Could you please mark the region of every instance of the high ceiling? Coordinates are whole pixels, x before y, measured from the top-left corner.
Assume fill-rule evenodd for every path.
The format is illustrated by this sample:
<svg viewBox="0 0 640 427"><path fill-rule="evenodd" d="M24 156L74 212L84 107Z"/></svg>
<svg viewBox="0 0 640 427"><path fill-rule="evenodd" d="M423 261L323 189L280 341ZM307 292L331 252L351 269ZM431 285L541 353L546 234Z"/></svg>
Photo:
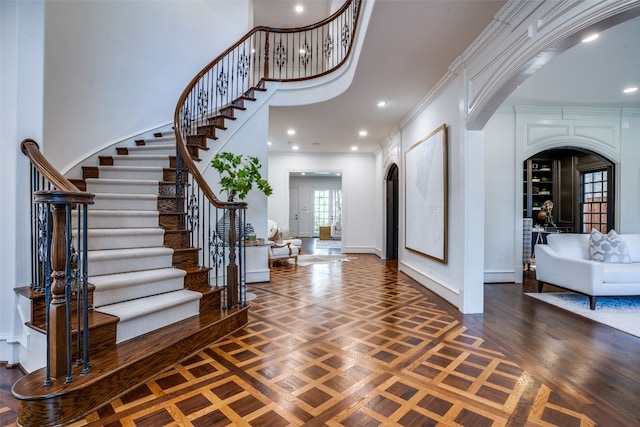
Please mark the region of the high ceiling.
<svg viewBox="0 0 640 427"><path fill-rule="evenodd" d="M624 94L623 89L630 86L640 87L640 48L638 44L640 37L640 17L637 17L601 32L596 40L589 43L580 43L559 55L530 77L505 101L509 104L534 105L562 105L575 106L640 108L640 91L633 94Z"/></svg>
<svg viewBox="0 0 640 427"><path fill-rule="evenodd" d="M505 1L465 0L448 1L424 0L376 0L353 83L346 92L331 100L313 105L271 108L269 129L270 151L291 151L294 144L299 146L299 152L351 152L351 146L358 146L358 153L373 153L389 134L443 76L454 61L486 27ZM581 44L558 56L519 87L505 102L530 105L578 105L640 107L640 94L622 97L622 85L640 85L640 50L636 47L640 36L640 17L603 32L600 38L591 44ZM319 21L329 15L328 2L324 0L254 0L255 25L282 27L300 26ZM306 11L298 15L292 10L296 4L302 4ZM382 99L389 104L381 109L375 105ZM365 138L358 135L359 130L366 130L368 134ZM288 136L287 129L295 129L296 135Z"/></svg>

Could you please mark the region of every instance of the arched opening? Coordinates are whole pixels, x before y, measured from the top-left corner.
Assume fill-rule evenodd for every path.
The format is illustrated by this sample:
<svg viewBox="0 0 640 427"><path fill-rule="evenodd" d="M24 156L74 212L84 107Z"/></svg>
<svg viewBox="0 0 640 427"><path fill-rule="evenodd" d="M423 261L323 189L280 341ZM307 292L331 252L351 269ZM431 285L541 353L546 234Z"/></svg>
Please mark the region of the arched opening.
<svg viewBox="0 0 640 427"><path fill-rule="evenodd" d="M385 179L386 189L386 236L385 259L397 259L398 255L399 212L399 187L398 168L396 164L392 164L389 168Z"/></svg>
<svg viewBox="0 0 640 427"><path fill-rule="evenodd" d="M540 152L524 161L523 168L523 217L532 219L534 227L553 231L587 233L593 228L605 232L616 227L615 220L615 190L616 186L615 166L613 162L594 152L585 149L572 147L559 147Z"/></svg>

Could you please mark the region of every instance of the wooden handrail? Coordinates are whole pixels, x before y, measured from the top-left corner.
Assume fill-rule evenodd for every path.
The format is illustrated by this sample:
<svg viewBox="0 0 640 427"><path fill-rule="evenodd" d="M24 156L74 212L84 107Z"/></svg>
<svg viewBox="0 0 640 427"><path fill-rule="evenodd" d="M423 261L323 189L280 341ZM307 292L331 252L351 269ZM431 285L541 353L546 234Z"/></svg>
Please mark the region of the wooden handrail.
<svg viewBox="0 0 640 427"><path fill-rule="evenodd" d="M56 188L61 191L80 193L82 192L72 183L63 176L58 170L54 168L42 154L39 149L37 142L32 139L26 139L21 142L21 151L26 155L37 170Z"/></svg>

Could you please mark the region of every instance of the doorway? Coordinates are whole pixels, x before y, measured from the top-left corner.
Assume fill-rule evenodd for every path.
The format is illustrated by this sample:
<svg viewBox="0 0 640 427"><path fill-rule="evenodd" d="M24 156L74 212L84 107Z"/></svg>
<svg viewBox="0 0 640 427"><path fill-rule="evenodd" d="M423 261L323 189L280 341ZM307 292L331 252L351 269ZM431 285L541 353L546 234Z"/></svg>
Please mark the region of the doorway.
<svg viewBox="0 0 640 427"><path fill-rule="evenodd" d="M615 168L613 162L596 153L586 150L567 147L543 151L524 161L523 169L523 218L533 218L533 225L544 228L551 228L560 232L589 233L593 227L605 233L615 227Z"/></svg>
<svg viewBox="0 0 640 427"><path fill-rule="evenodd" d="M398 255L399 214L399 189L398 168L396 164L392 164L387 173L385 181L386 191L386 245L385 249L386 259L397 259Z"/></svg>
<svg viewBox="0 0 640 427"><path fill-rule="evenodd" d="M331 226L336 221L341 219L342 213L342 189L315 189L313 196L313 223L314 227L313 232L314 237L320 235L320 226Z"/></svg>
<svg viewBox="0 0 640 427"><path fill-rule="evenodd" d="M317 237L319 233L319 226L330 226L333 220L342 215L342 178L340 172L319 172L289 172L289 179L290 203L289 210L289 223L291 230L297 229L296 237L305 238Z"/></svg>

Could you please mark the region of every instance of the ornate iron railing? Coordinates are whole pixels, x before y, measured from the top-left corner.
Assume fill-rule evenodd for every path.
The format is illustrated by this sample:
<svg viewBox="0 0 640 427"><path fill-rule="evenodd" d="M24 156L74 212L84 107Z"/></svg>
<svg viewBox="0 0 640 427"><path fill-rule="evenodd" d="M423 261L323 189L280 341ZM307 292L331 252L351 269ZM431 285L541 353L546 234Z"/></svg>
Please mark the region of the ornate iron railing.
<svg viewBox="0 0 640 427"><path fill-rule="evenodd" d="M89 353L88 300L87 215L88 205L93 203L94 194L80 191L54 168L49 163L40 152L37 142L27 138L21 144L21 151L31 160L31 234L32 238L31 257L32 292L44 294L45 306L46 360L44 387L50 386L53 378L65 377L65 382L73 382L73 364L80 366L82 375L90 371ZM75 350L72 343L75 339Z"/></svg>
<svg viewBox="0 0 640 427"><path fill-rule="evenodd" d="M206 147L207 139L215 139L217 131L224 129L224 120L233 117L235 109L244 109L247 102L254 100L256 92L266 90L265 81L298 81L320 77L338 69L345 63L353 47L362 0L348 0L330 17L316 24L304 27L287 29L256 27L210 63L191 80L178 101L174 116L174 125L177 141L177 173L176 194L184 203L183 225L189 230L194 247L206 246L206 250L201 251L200 266L210 268L212 276L210 283L226 287L228 306L235 306L235 294L239 304L244 306L244 254L245 212L247 207L246 203L227 203L218 199L195 165L194 158L198 157L201 148ZM234 232L226 236L220 234L218 223L229 217L226 227ZM228 227L237 215L239 219L237 227ZM229 257L225 270L223 257ZM231 275L239 271L240 277ZM182 198L186 190L189 194Z"/></svg>

